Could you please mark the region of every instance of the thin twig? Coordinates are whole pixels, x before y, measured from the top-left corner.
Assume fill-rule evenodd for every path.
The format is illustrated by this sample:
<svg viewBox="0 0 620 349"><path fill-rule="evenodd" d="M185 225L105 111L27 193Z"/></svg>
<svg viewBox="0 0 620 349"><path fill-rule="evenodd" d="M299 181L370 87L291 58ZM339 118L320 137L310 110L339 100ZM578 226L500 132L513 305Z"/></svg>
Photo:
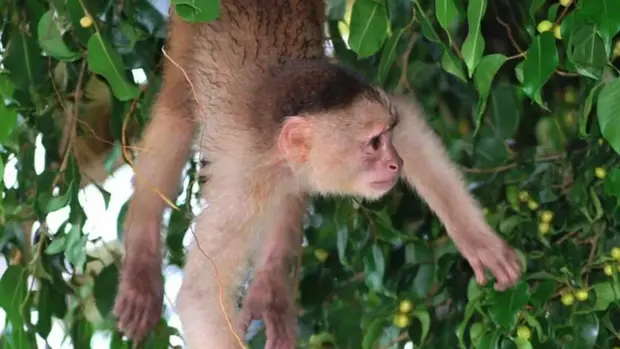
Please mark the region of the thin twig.
<svg viewBox="0 0 620 349"><path fill-rule="evenodd" d="M75 91L75 96L74 107L72 112L65 109L67 111L66 115L68 118L67 122L68 124L69 138L66 145L62 151L64 151L63 159L61 163L60 168L53 182L52 187L56 187L61 174L65 171L68 161L70 152L73 151L75 137L77 133L76 128L77 123L76 121L79 117L79 113L81 98L83 94L81 90L86 68L86 60L84 57L81 64Z"/></svg>

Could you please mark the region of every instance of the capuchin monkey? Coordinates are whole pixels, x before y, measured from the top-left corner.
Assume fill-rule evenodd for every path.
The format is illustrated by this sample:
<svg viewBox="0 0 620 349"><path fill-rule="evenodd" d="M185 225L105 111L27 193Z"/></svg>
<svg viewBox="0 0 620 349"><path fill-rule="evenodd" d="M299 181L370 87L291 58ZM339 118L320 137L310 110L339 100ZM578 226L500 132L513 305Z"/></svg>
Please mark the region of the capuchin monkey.
<svg viewBox="0 0 620 349"><path fill-rule="evenodd" d="M190 248L176 308L181 320L184 337L188 348L239 349L250 320L261 317L265 322L268 349L291 349L295 347L296 313L287 269L301 242L301 223L309 195L345 195L375 200L387 193L401 177L414 188L439 218L456 246L472 266L479 284L486 283L484 272L488 268L496 278L495 289L502 290L514 285L521 271L515 252L488 226L479 205L466 189L461 176L449 159L439 139L425 123L415 101L389 95L346 68L330 62L323 56L322 36L323 2L303 0L267 0L253 1L223 0L219 19L209 23L188 24L172 11L166 51L171 58L165 63L163 83L140 147L147 150L139 156L135 170L139 177L130 205L125 230L126 252L115 309L119 327L128 337L139 340L160 320L162 307L162 283L159 227L165 203L160 194L170 197L176 192L183 165L194 139L209 162L203 170L208 179L202 192L208 205L196 221L195 238ZM250 262L257 267L241 312L236 307L237 293Z"/></svg>

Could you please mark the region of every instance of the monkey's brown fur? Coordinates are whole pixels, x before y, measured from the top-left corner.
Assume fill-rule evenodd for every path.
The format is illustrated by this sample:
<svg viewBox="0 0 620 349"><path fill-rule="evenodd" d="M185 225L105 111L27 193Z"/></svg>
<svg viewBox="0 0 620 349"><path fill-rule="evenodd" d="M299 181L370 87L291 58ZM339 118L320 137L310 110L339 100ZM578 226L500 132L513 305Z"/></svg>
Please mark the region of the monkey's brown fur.
<svg viewBox="0 0 620 349"><path fill-rule="evenodd" d="M483 270L489 267L498 281L495 288L502 289L513 284L520 272L515 254L488 226L475 200L470 196L440 142L420 117L413 103L395 98L368 84L352 72L321 59L323 54L321 27L323 2L297 0L266 0L248 1L230 0L222 3L221 17L212 23L189 25L172 13L167 51L171 58L188 73L198 100L194 101L183 71L166 61L162 89L155 105L151 122L145 131L142 148L146 149L138 159L136 172L168 197L173 196L195 130L199 130L195 139L209 161L204 194L208 206L196 221L196 240L189 250L184 278L176 307L182 322L184 337L189 348L239 348L239 343L229 328L225 311L231 319L233 329L241 339L249 320L261 316L267 325L267 349L292 349L295 342L295 311L285 271L289 257L299 242L302 216L308 194L354 195L376 200L391 189L402 172L444 223L459 249L474 267L478 281L484 282ZM159 227L164 201L138 180L126 224L126 253L115 311L119 318L119 327L133 338L141 338L158 321L161 314L162 290ZM241 313L235 309L235 294L247 265L254 258L257 270ZM219 286L223 288L223 312L220 307ZM215 270L206 256L213 260L220 276L217 280Z"/></svg>

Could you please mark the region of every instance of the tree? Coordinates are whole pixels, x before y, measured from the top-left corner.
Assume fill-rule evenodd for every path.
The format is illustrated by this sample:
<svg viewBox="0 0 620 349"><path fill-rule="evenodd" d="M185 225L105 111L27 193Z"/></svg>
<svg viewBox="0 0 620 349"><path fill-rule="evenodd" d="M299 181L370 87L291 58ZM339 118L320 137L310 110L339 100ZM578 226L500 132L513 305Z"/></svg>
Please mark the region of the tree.
<svg viewBox="0 0 620 349"><path fill-rule="evenodd" d="M442 225L423 202L405 186L400 186L383 200L370 204L349 199L322 199L312 202L304 229L306 243L299 270L300 348L401 348L411 343L420 348L620 348L620 211L620 137L619 0L523 0L413 0L331 0L327 20L331 53L338 59L390 91L403 94L415 92L427 112L428 119L466 175L472 190L484 206L488 221L520 254L527 267L520 283L503 293L475 283L469 266L445 234ZM80 0L55 1L5 0L0 8L2 53L0 92L5 102L0 108L0 170L5 179L0 198L0 247L7 263L0 280L0 306L7 315L0 346L10 348L37 347L57 325L75 348L129 346L114 329L111 311L116 291L121 250L118 242L91 238L86 227L93 214L87 215L83 192L96 193L107 208L112 196L102 184L113 170L133 160L133 145L148 120L153 98L159 87L167 18L147 0L108 1ZM166 264L183 267L184 243L196 206L197 162L191 157L184 175L185 185L166 221ZM210 21L219 16L219 2L171 2L187 21ZM163 318L146 347L163 348L179 343L174 325ZM49 217L62 209L69 213L53 229ZM261 348L264 336L259 328L250 347ZM126 203L117 218L121 236ZM92 339L107 332L108 341Z"/></svg>

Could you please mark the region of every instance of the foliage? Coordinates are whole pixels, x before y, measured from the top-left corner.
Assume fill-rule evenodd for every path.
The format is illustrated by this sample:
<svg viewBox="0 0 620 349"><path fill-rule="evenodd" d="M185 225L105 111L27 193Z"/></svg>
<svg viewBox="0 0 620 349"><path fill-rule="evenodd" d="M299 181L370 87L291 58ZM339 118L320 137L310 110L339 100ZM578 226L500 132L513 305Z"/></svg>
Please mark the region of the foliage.
<svg viewBox="0 0 620 349"><path fill-rule="evenodd" d="M449 241L439 221L418 197L403 186L373 205L348 199L316 199L310 208L305 227L306 240L300 277L300 348L402 348L408 340L423 348L610 348L620 346L620 248L620 200L620 80L618 76L620 1L614 0L509 1L464 0L333 0L329 2L328 29L335 56L386 89L399 93L415 92L425 108L429 122L445 142L453 159L461 165L472 189L485 208L488 221L527 260L527 269L518 285L502 293L475 283L470 267ZM78 194L91 175L81 165L86 148L107 152L96 164L110 173L122 156L123 133L129 123L141 131L159 86L167 19L146 0L105 1L83 0L5 0L0 2L2 57L0 92L5 102L0 108L0 174L11 166L17 169L16 183L5 183L0 200L0 247L9 265L0 278L0 306L6 313L6 326L0 337L0 347L19 348L35 347L35 337L48 338L54 318L63 321L66 335L76 348L86 348L97 331L111 333L111 349L129 345L115 331L111 310L118 280L118 262L87 252L86 212ZM186 188L177 197L178 211L171 212L166 235L166 263L182 267L193 192ZM175 0L171 2L188 21L207 21L219 17L219 1L192 2ZM146 347L167 348L177 332L162 320ZM47 215L69 206L69 219L55 232L45 225ZM43 170L35 166L36 137L46 149ZM190 158L185 182L194 183L197 163ZM132 75L134 69L143 69L147 81L138 85ZM260 348L264 336L261 331L252 341L252 348ZM95 182L107 206L111 195ZM117 221L121 233L124 219L124 206ZM29 237L34 222L34 240Z"/></svg>

